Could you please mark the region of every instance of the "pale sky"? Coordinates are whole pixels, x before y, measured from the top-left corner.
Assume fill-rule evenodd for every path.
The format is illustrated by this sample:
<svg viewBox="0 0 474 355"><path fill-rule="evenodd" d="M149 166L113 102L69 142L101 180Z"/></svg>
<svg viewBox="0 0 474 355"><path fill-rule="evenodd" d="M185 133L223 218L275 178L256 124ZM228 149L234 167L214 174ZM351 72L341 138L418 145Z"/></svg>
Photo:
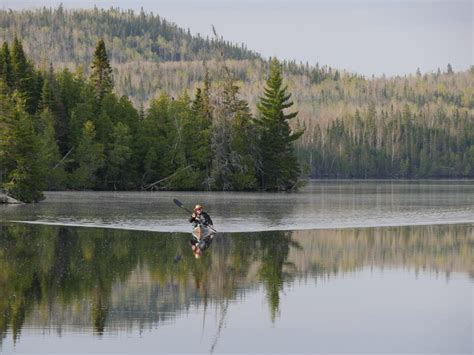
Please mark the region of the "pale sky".
<svg viewBox="0 0 474 355"><path fill-rule="evenodd" d="M211 34L211 24L226 39L236 43L246 42L248 48L261 53L264 57L275 56L281 59L294 59L312 64L318 63L340 69L345 69L367 75L392 75L414 73L418 66L422 72L444 69L449 62L455 71L468 69L473 63L473 6L471 0L255 0L146 0L139 1L123 0L109 1L87 0L0 0L0 7L16 9L39 7L56 7L62 2L65 8L117 7L139 11L142 6L146 12L153 12L180 26L205 36Z"/></svg>

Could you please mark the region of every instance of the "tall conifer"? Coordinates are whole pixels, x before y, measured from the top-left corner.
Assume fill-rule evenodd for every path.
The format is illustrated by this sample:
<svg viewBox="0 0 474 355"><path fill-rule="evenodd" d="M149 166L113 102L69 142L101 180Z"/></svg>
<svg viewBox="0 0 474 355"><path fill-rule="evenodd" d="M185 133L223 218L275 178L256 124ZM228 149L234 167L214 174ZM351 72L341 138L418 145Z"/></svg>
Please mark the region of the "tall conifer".
<svg viewBox="0 0 474 355"><path fill-rule="evenodd" d="M13 113L13 118L10 133L10 138L13 145L9 148L10 169L7 173L6 180L4 181L3 188L14 197L24 202L35 202L40 201L43 197L42 190L46 187L45 183L44 168L41 164L40 153L41 148L35 130L32 117L25 112L24 107L24 101L20 98L15 98L16 104Z"/></svg>
<svg viewBox="0 0 474 355"><path fill-rule="evenodd" d="M289 126L289 121L297 116L298 112L285 113L284 110L289 108L294 104L290 100L291 94L288 93L287 86L283 86L282 71L281 66L277 59L273 59L270 64L270 73L266 83L263 96L257 105L259 114L255 120L260 130L259 145L261 157L261 167L259 173L259 179L260 185L263 190L289 190L295 187L300 171L298 162L293 149L293 142L301 136L304 131L292 132Z"/></svg>
<svg viewBox="0 0 474 355"><path fill-rule="evenodd" d="M4 42L0 51L0 78L2 78L4 82L9 88L13 88L13 71L11 61L11 56L9 48L7 42Z"/></svg>
<svg viewBox="0 0 474 355"><path fill-rule="evenodd" d="M27 112L31 114L35 112L37 107L39 95L38 90L38 78L32 65L27 59L24 52L22 44L16 36L15 37L13 43L11 54L13 88L17 90L25 101L25 108Z"/></svg>
<svg viewBox="0 0 474 355"><path fill-rule="evenodd" d="M96 97L99 101L106 95L104 94L111 92L113 88L113 84L112 69L109 62L104 41L100 39L97 44L93 55L93 59L91 67L92 70L90 78L94 88Z"/></svg>

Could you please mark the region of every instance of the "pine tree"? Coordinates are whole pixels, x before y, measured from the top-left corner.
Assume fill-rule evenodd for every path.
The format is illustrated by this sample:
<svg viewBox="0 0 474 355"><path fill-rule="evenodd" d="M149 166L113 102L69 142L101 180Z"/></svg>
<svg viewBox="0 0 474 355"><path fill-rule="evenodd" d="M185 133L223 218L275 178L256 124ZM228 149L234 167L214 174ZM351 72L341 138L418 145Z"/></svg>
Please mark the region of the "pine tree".
<svg viewBox="0 0 474 355"><path fill-rule="evenodd" d="M112 141L109 145L107 161L107 183L115 188L123 189L128 187L133 180L133 172L131 159L132 155L132 138L129 127L119 121L115 127L114 127L112 135Z"/></svg>
<svg viewBox="0 0 474 355"><path fill-rule="evenodd" d="M0 187L5 182L10 171L14 168L15 164L12 150L14 149L15 143L13 140L13 131L15 123L13 111L13 104L8 95L9 89L6 85L3 80L0 79Z"/></svg>
<svg viewBox="0 0 474 355"><path fill-rule="evenodd" d="M75 162L78 164L78 168L73 172L71 184L73 188L86 189L95 187L97 183L97 173L104 163L104 148L102 144L96 142L96 134L94 124L90 121L86 121L83 127L82 135L75 151L74 158Z"/></svg>
<svg viewBox="0 0 474 355"><path fill-rule="evenodd" d="M31 63L27 60L21 43L17 37L15 36L12 48L11 55L13 86L20 94L25 102L25 108L27 112L31 114L35 113L39 101L40 93L38 89L38 86L41 80L35 71Z"/></svg>
<svg viewBox="0 0 474 355"><path fill-rule="evenodd" d="M109 62L104 41L100 39L97 44L93 55L93 59L91 67L91 74L90 79L94 88L96 98L100 102L105 95L113 90L113 84L112 69Z"/></svg>
<svg viewBox="0 0 474 355"><path fill-rule="evenodd" d="M284 110L289 108L294 104L290 100L291 94L287 93L287 86L283 86L282 71L281 66L277 59L272 59L270 66L270 73L264 91L264 96L260 98L257 108L259 113L255 121L259 127L259 148L261 156L261 169L258 171L260 187L264 190L288 190L295 188L300 172L299 165L293 149L293 142L301 136L304 131L292 132L289 126L289 121L297 116L298 112L294 112L286 114Z"/></svg>
<svg viewBox="0 0 474 355"><path fill-rule="evenodd" d="M48 110L53 111L54 107L53 93L52 92L49 80L50 79L46 77L43 82L43 84L41 92L41 96L40 109L43 110L47 109Z"/></svg>
<svg viewBox="0 0 474 355"><path fill-rule="evenodd" d="M238 98L238 94L239 88L235 85L231 85L226 89L224 99L225 105L229 108L229 112L231 120L230 147L230 157L232 174L231 181L232 190L253 190L257 188L257 183L255 169L258 158L258 148L255 143L256 139L256 132L255 127L252 122L253 118L247 102Z"/></svg>
<svg viewBox="0 0 474 355"><path fill-rule="evenodd" d="M185 122L184 130L186 146L186 155L189 164L193 164L196 168L204 172L203 181L209 173L212 152L211 151L211 122L209 118L210 113L206 104L206 100L200 88L197 88L194 100L192 102L190 119Z"/></svg>
<svg viewBox="0 0 474 355"><path fill-rule="evenodd" d="M205 71L204 84L202 92L202 100L204 116L210 121L212 120L212 109L210 96L211 84L209 73L208 69L206 67Z"/></svg>
<svg viewBox="0 0 474 355"><path fill-rule="evenodd" d="M137 157L141 160L142 184L152 183L173 173L175 168L174 153L173 149L175 144L177 131L173 121L174 117L172 110L173 101L169 95L163 93L156 99L151 101L150 106L145 116L144 120L140 123L137 140L140 144L137 148Z"/></svg>
<svg viewBox="0 0 474 355"><path fill-rule="evenodd" d="M60 162L61 158L55 136L54 119L52 114L48 109L44 109L39 118L40 127L39 128L39 160L44 168L44 176L46 181L46 185L49 190L56 190L62 188L65 177L64 166Z"/></svg>
<svg viewBox="0 0 474 355"><path fill-rule="evenodd" d="M45 187L44 168L41 164L41 159L39 158L40 146L33 122L32 117L25 112L25 107L24 100L20 97L15 97L16 104L14 108L10 140L12 146L9 151L9 155L11 170L7 172L6 178L4 181L3 188L14 197L24 202L37 202L44 198L42 192Z"/></svg>
<svg viewBox="0 0 474 355"><path fill-rule="evenodd" d="M11 56L9 48L7 42L4 42L0 51L0 77L4 82L7 86L7 87L11 89L12 88L14 83L13 78L13 70L11 62Z"/></svg>

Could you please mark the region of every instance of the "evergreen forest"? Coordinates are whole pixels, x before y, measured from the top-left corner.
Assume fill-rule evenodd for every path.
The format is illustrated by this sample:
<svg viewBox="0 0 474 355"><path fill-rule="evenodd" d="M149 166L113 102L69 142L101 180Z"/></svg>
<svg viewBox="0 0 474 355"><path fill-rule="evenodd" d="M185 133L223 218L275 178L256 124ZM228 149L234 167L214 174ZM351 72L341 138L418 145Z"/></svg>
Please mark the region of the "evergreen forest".
<svg viewBox="0 0 474 355"><path fill-rule="evenodd" d="M177 190L242 190L287 191L297 187L300 170L292 142L302 135L302 131L292 132L288 123L297 113L285 113L293 104L283 82L280 63L276 59L272 61L266 88L258 107L260 114L253 116L246 101L240 98L239 89L224 63L222 68L228 78L212 91L209 77L205 81L202 88L197 88L192 99L186 91L175 98L164 92L151 101L147 109L136 109L126 96L118 97L114 92L113 72L103 39L97 42L91 64L91 71L88 77L79 72L71 73L67 68L57 72L51 65L48 71L37 69L27 57L20 40L15 36L12 45L4 41L0 54L0 156L2 189L26 203L42 200L42 191L63 189L134 190L170 189Z"/></svg>
<svg viewBox="0 0 474 355"><path fill-rule="evenodd" d="M2 189L26 201L39 201L42 190L70 189L128 190L133 189L250 190L291 190L297 187L298 178L452 178L474 177L474 68L457 72L448 64L434 72L392 77L366 77L324 65L265 59L242 44L233 44L216 35L212 39L192 34L156 14L117 9L67 10L60 8L14 11L0 10L0 40L3 44L0 54L0 172Z"/></svg>

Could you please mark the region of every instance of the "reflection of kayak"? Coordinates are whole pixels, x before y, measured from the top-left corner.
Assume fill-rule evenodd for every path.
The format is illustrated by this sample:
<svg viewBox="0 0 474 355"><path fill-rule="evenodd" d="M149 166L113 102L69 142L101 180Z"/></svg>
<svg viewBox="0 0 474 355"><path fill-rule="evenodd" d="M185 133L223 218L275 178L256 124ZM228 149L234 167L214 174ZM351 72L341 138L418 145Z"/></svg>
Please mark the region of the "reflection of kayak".
<svg viewBox="0 0 474 355"><path fill-rule="evenodd" d="M214 232L211 228L201 224L197 224L193 229L192 234L197 240L202 240L213 234Z"/></svg>

